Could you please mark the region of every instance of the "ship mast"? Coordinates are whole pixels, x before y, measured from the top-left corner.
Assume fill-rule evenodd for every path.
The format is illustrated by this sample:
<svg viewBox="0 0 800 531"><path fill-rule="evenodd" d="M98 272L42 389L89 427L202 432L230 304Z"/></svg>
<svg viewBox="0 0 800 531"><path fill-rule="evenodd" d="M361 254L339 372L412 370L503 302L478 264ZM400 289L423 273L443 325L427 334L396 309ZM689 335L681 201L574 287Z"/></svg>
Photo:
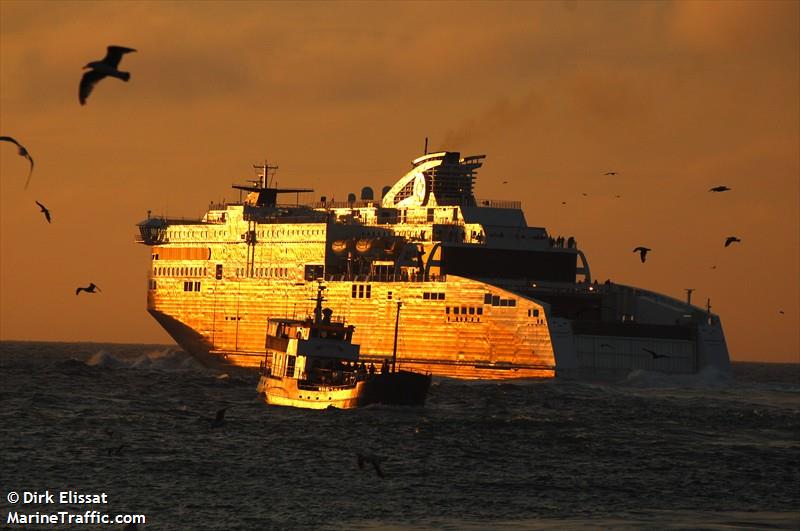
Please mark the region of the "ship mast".
<svg viewBox="0 0 800 531"><path fill-rule="evenodd" d="M392 373L396 372L397 350L398 331L399 325L400 309L403 303L399 301L397 303L397 309L395 326L394 335L393 352L392 357Z"/></svg>

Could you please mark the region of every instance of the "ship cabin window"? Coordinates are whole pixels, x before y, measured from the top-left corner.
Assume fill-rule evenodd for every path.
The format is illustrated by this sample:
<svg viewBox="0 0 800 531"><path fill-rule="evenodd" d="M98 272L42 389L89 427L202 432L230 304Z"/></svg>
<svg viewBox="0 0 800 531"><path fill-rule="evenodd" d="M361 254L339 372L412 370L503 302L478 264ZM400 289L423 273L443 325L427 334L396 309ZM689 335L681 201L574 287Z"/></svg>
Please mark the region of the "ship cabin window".
<svg viewBox="0 0 800 531"><path fill-rule="evenodd" d="M359 285L359 298L363 298L364 296L364 285Z"/></svg>
<svg viewBox="0 0 800 531"><path fill-rule="evenodd" d="M352 287L352 293L351 297L354 298L358 297L357 296L357 286L354 284Z"/></svg>
<svg viewBox="0 0 800 531"><path fill-rule="evenodd" d="M460 314L459 313L459 307L453 307L453 313L456 315Z"/></svg>
<svg viewBox="0 0 800 531"><path fill-rule="evenodd" d="M484 304L492 304L492 294L488 293L486 293L484 297Z"/></svg>
<svg viewBox="0 0 800 531"><path fill-rule="evenodd" d="M220 280L222 279L223 271L223 265L221 264L216 264L216 269L215 276L216 280Z"/></svg>
<svg viewBox="0 0 800 531"><path fill-rule="evenodd" d="M288 377L293 377L294 375L296 356L290 356L287 356L286 375Z"/></svg>
<svg viewBox="0 0 800 531"><path fill-rule="evenodd" d="M491 302L492 306L499 306L500 304L500 297L498 296L492 296L492 300Z"/></svg>
<svg viewBox="0 0 800 531"><path fill-rule="evenodd" d="M424 292L423 295L423 299L426 300L430 299L430 295L432 295L428 292Z"/></svg>
<svg viewBox="0 0 800 531"><path fill-rule="evenodd" d="M483 309L482 307L478 307L477 309L477 313L478 315L482 315L483 313Z"/></svg>
<svg viewBox="0 0 800 531"><path fill-rule="evenodd" d="M448 314L450 313L450 307L448 306L446 307L445 308L445 313Z"/></svg>
<svg viewBox="0 0 800 531"><path fill-rule="evenodd" d="M388 291L387 294L387 299L390 300L392 299L393 295L392 291Z"/></svg>
<svg viewBox="0 0 800 531"><path fill-rule="evenodd" d="M503 307L508 306L508 300L506 299L500 299L500 306Z"/></svg>
<svg viewBox="0 0 800 531"><path fill-rule="evenodd" d="M197 282L194 282L194 290L196 291L200 291L201 284L199 281L195 281Z"/></svg>
<svg viewBox="0 0 800 531"><path fill-rule="evenodd" d="M304 276L305 280L309 281L313 281L324 277L324 265L305 265L305 272Z"/></svg>
<svg viewBox="0 0 800 531"><path fill-rule="evenodd" d="M371 285L367 285L366 288L366 298L371 298Z"/></svg>
<svg viewBox="0 0 800 531"><path fill-rule="evenodd" d="M432 222L434 221L434 217L435 209L431 208L428 208L427 211L427 222Z"/></svg>
<svg viewBox="0 0 800 531"><path fill-rule="evenodd" d="M157 253L152 255L152 260L158 260L159 258L159 254Z"/></svg>
<svg viewBox="0 0 800 531"><path fill-rule="evenodd" d="M474 315L475 313L475 308L473 307L469 307L469 311L467 312L471 315Z"/></svg>

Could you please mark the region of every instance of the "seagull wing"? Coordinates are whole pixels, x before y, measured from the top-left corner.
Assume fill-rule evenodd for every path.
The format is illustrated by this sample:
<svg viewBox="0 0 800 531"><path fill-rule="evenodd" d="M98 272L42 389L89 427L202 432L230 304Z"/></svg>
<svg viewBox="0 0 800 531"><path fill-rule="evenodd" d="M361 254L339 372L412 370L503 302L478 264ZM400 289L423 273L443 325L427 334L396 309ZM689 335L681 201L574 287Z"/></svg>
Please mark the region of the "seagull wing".
<svg viewBox="0 0 800 531"><path fill-rule="evenodd" d="M105 75L94 70L90 70L83 75L79 87L79 100L81 105L85 104L88 97L94 88L95 85L106 76Z"/></svg>
<svg viewBox="0 0 800 531"><path fill-rule="evenodd" d="M26 181L25 188L26 190L28 186L31 178L34 166L34 161L31 155L25 150L26 149L21 147L20 149L21 153L24 149L24 153L23 156L29 161L30 165L29 174L27 179Z"/></svg>
<svg viewBox="0 0 800 531"><path fill-rule="evenodd" d="M0 141L4 141L12 143L16 145L19 151L19 155L25 157L29 161L30 165L29 173L28 178L26 182L25 187L27 189L32 174L34 163L33 159L29 153L26 148L13 138L8 136L0 136Z"/></svg>
<svg viewBox="0 0 800 531"><path fill-rule="evenodd" d="M86 288L80 287L78 287L75 292L76 295L78 295L80 291L85 290L86 290Z"/></svg>
<svg viewBox="0 0 800 531"><path fill-rule="evenodd" d="M116 70L124 54L131 52L135 52L136 50L131 48L111 45L107 47L107 53L103 61L105 63L112 67Z"/></svg>
<svg viewBox="0 0 800 531"><path fill-rule="evenodd" d="M45 212L47 210L46 207L39 202L37 201L34 202L40 207L40 208L42 212Z"/></svg>
<svg viewBox="0 0 800 531"><path fill-rule="evenodd" d="M3 141L10 142L16 145L21 148L22 147L14 138L7 136L0 136L0 141Z"/></svg>

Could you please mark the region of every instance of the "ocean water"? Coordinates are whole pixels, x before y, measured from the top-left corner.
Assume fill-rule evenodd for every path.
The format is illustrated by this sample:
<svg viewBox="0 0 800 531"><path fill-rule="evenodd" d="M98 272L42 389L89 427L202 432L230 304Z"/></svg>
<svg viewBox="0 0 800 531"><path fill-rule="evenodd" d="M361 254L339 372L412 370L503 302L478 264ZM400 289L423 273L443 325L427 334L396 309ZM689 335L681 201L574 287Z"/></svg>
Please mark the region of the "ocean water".
<svg viewBox="0 0 800 531"><path fill-rule="evenodd" d="M603 528L800 529L800 365L735 363L732 374L705 373L673 377L637 371L617 382L529 381L481 382L435 379L425 409L373 406L357 410L308 411L266 405L256 393L257 379L205 369L177 348L164 346L0 342L0 527L8 527L8 513L102 512L108 514L144 514L148 521L138 529L546 529ZM8 493L69 491L85 494L107 493L106 505L8 503ZM383 479L371 467L358 468L358 451L382 456ZM97 525L19 525L27 529L95 529ZM224 426L212 427L208 418L227 406Z"/></svg>

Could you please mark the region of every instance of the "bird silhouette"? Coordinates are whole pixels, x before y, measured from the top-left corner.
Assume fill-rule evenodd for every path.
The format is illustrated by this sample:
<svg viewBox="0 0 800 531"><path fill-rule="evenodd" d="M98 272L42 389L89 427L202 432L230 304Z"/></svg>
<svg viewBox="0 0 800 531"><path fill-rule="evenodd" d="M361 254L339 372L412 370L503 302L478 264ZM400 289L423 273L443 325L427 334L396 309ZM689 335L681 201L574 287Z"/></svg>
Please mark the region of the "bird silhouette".
<svg viewBox="0 0 800 531"><path fill-rule="evenodd" d="M130 78L130 73L119 71L118 66L124 54L137 51L135 49L119 46L107 46L107 54L102 60L89 62L83 69L91 69L82 76L79 87L79 100L81 105L85 104L88 97L97 83L107 76L115 77L127 82Z"/></svg>
<svg viewBox="0 0 800 531"><path fill-rule="evenodd" d="M372 464L378 476L382 478L385 477L383 472L380 467L380 463L386 460L386 458L377 456L373 454L361 453L357 453L358 461L358 465L360 469L364 469L365 464L368 463Z"/></svg>
<svg viewBox="0 0 800 531"><path fill-rule="evenodd" d="M615 171L609 171L604 174L607 176L616 176L618 173Z"/></svg>
<svg viewBox="0 0 800 531"><path fill-rule="evenodd" d="M217 411L214 419L210 421L210 428L217 428L223 426L225 422L224 418L227 408L222 408Z"/></svg>
<svg viewBox="0 0 800 531"><path fill-rule="evenodd" d="M81 291L84 291L88 293L94 293L102 291L93 283L90 283L89 286L85 287L78 287L75 292L77 296Z"/></svg>
<svg viewBox="0 0 800 531"><path fill-rule="evenodd" d="M728 187L723 185L721 186L717 186L709 189L710 192L723 192L731 190L732 189Z"/></svg>
<svg viewBox="0 0 800 531"><path fill-rule="evenodd" d="M643 347L642 350L643 350L651 355L654 360L656 359L663 358L669 358L669 356L665 355L659 354L654 351Z"/></svg>
<svg viewBox="0 0 800 531"><path fill-rule="evenodd" d="M641 262L645 263L647 253L652 249L641 246L638 246L632 251L635 252L639 252L640 256Z"/></svg>
<svg viewBox="0 0 800 531"><path fill-rule="evenodd" d="M115 447L111 447L107 449L107 455L110 456L117 456L121 455L122 449L127 445L123 444L119 445L121 446Z"/></svg>
<svg viewBox="0 0 800 531"><path fill-rule="evenodd" d="M28 160L30 164L29 173L28 177L26 181L25 188L27 189L32 173L34 165L34 161L28 150L17 141L13 138L8 136L0 136L0 141L4 141L12 143L16 145L18 149L18 154Z"/></svg>
<svg viewBox="0 0 800 531"><path fill-rule="evenodd" d="M508 184L508 181L503 181L502 184Z"/></svg>
<svg viewBox="0 0 800 531"><path fill-rule="evenodd" d="M727 247L736 242L741 242L741 241L738 237L732 236L730 236L726 238L726 240L724 246Z"/></svg>
<svg viewBox="0 0 800 531"><path fill-rule="evenodd" d="M49 209L47 209L44 205L37 201L34 202L39 206L39 207L41 211L44 215L48 223L51 223L51 215Z"/></svg>

